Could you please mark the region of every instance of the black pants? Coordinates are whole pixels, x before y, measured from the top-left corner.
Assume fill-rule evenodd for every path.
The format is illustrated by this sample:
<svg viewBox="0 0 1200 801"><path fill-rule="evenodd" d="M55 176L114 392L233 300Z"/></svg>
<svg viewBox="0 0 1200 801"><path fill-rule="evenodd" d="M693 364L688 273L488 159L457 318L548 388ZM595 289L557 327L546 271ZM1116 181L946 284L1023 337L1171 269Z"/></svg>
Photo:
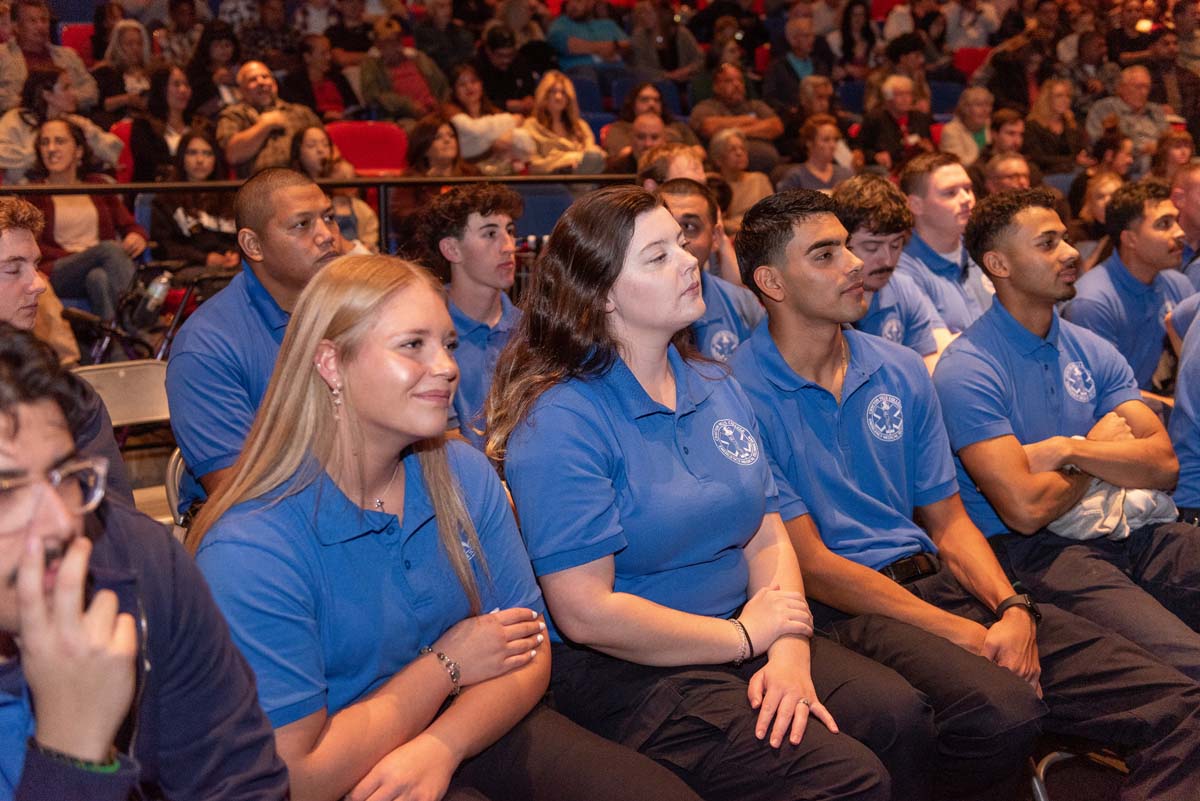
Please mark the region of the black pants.
<svg viewBox="0 0 1200 801"><path fill-rule="evenodd" d="M1008 573L1021 581L1038 600L1054 604L1142 646L1157 658L1200 683L1200 572L1200 528L1182 522L1138 529L1121 542L1102 539L1081 542L1062 538L1045 531L1027 537L1013 534L990 538L994 550Z"/></svg>
<svg viewBox="0 0 1200 801"><path fill-rule="evenodd" d="M592 731L636 749L671 769L708 801L798 801L802 799L918 799L927 795L927 767L932 754L933 716L924 698L895 673L820 637L812 641L812 676L816 692L837 721L842 734L833 734L812 717L798 747L786 742L777 750L754 736L757 712L748 705L747 682L766 661L761 657L738 668L726 665L655 668L632 664L584 649L555 645L552 685L556 707Z"/></svg>
<svg viewBox="0 0 1200 801"><path fill-rule="evenodd" d="M1131 771L1122 789L1122 799L1166 801L1200 798L1200 696L1200 685L1128 640L1050 603L1040 603L1043 617L1037 632L1046 713L1040 724L1046 731L1086 738L1121 750ZM971 771L995 777L998 789L1005 779L1025 775L1019 763L1028 749L1029 735L1042 706L1021 679L939 637L883 616L844 617L816 604L813 615L844 644L893 668L929 697L937 719L939 758L937 774L945 779L944 794L953 796L956 791L978 796L980 790L971 787ZM991 611L964 589L948 569L910 583L907 588L932 605L989 627L994 620Z"/></svg>
<svg viewBox="0 0 1200 801"><path fill-rule="evenodd" d="M645 756L591 733L544 705L540 704L498 741L478 755L464 762L456 773L444 801L650 801L657 798L672 801L702 801L683 781Z"/></svg>

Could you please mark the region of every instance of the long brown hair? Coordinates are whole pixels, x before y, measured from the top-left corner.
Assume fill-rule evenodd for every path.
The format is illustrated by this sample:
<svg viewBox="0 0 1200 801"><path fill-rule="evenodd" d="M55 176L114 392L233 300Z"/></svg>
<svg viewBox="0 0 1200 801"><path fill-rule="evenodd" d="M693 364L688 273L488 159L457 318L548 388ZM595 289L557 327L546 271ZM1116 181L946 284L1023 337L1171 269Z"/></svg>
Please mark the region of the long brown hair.
<svg viewBox="0 0 1200 801"><path fill-rule="evenodd" d="M572 378L597 376L607 371L619 357L618 342L610 331L607 298L622 269L637 217L661 205L662 200L636 186L617 185L595 190L574 203L559 220L538 260L531 284L523 295L524 315L499 358L486 404L487 455L502 463L509 437L543 392ZM696 354L687 328L672 340L682 353L690 357Z"/></svg>
<svg viewBox="0 0 1200 801"><path fill-rule="evenodd" d="M267 391L230 480L208 500L184 541L193 554L200 546L205 535L226 512L241 503L270 495L274 503L303 490L321 477L312 460L331 473L350 466L342 463L342 449L336 447L335 407L329 390L314 365L314 357L321 342L332 341L342 361L353 361L381 311L397 292L414 284L424 284L444 297L442 286L427 270L416 264L386 255L340 257L314 276L300 296L290 322ZM486 577L487 571L477 534L448 463L444 438L440 435L414 444L435 513L440 543L469 600L472 616L480 612L480 595L463 544L472 548ZM354 420L354 388L345 382L342 387L343 407L351 425L351 437L361 442ZM365 497L355 501L365 506Z"/></svg>
<svg viewBox="0 0 1200 801"><path fill-rule="evenodd" d="M571 138L581 142L586 140L583 130L583 123L574 86L565 74L556 70L547 71L535 90L535 101L533 115L537 122L549 130L553 130L553 117L547 105L549 92L556 86L561 86L567 98L567 104L562 113L562 121Z"/></svg>

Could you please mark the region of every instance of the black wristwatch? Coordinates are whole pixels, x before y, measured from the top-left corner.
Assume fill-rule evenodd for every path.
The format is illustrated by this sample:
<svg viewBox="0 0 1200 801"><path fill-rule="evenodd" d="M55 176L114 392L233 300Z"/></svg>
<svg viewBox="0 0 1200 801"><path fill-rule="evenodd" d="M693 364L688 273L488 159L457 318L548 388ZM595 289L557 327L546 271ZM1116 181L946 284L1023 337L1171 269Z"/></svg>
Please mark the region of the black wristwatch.
<svg viewBox="0 0 1200 801"><path fill-rule="evenodd" d="M1002 601L996 608L994 613L998 621L1006 611L1010 608L1017 607L1027 612L1032 618L1035 624L1040 623L1042 616L1038 607L1030 595L1026 594L1016 594Z"/></svg>

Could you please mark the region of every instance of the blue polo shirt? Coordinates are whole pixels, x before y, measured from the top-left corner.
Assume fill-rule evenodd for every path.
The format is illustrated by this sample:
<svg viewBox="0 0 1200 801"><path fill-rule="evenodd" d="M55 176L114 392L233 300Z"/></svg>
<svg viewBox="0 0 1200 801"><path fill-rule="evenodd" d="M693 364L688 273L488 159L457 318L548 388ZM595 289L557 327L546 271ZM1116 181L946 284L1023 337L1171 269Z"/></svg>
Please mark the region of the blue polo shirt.
<svg viewBox="0 0 1200 801"><path fill-rule="evenodd" d="M1189 244L1185 243L1183 250L1182 257L1181 270L1197 290L1200 290L1200 253Z"/></svg>
<svg viewBox="0 0 1200 801"><path fill-rule="evenodd" d="M936 552L933 542L912 519L914 508L934 503L957 493L955 470L936 395L922 359L907 348L858 331L846 330L849 360L840 403L826 389L799 376L784 360L764 322L732 359L734 374L751 399L779 493L781 514L786 521L810 513L826 545L836 554L874 569L919 552Z"/></svg>
<svg viewBox="0 0 1200 801"><path fill-rule="evenodd" d="M276 729L323 709L331 715L364 698L419 656L419 651L469 615L469 603L439 541L436 518L416 454L405 456L405 496L402 522L395 514L359 508L312 460L304 468L317 479L287 498L282 488L267 498L242 503L223 515L206 536L195 557L230 625L232 636L256 674L260 703ZM482 571L477 554L463 542L474 571L484 614L496 608L526 607L545 612L503 488L486 458L465 443L449 442L450 464L485 555L490 581Z"/></svg>
<svg viewBox="0 0 1200 801"><path fill-rule="evenodd" d="M859 330L905 346L924 356L936 353L937 345L932 329L947 326L938 315L929 299L909 276L897 272L892 275L887 284L874 293L866 315L854 325Z"/></svg>
<svg viewBox="0 0 1200 801"><path fill-rule="evenodd" d="M728 617L747 600L748 567L742 550L759 530L765 513L777 511L777 494L749 402L739 385L721 367L708 363L686 363L672 346L668 357L676 380L677 405L674 411L652 400L621 359L600 376L566 381L545 392L510 438L504 467L536 575L545 575L584 565L610 555L615 561L614 589L693 614ZM551 626L552 638L563 641Z"/></svg>
<svg viewBox="0 0 1200 801"><path fill-rule="evenodd" d="M600 58L587 54L572 55L568 50L568 39L573 38L594 42L628 41L628 36L613 20L595 18L582 21L572 20L564 14L553 20L547 31L547 41L557 51L560 67L565 70L578 66L600 63Z"/></svg>
<svg viewBox="0 0 1200 801"><path fill-rule="evenodd" d="M952 333L959 333L971 325L991 305L993 288L981 269L960 245L960 258L956 261L946 260L914 232L897 262L897 273L909 276L921 291L930 299L937 313Z"/></svg>
<svg viewBox="0 0 1200 801"><path fill-rule="evenodd" d="M1193 508L1200 507L1200 327L1191 327L1184 339L1175 391L1175 406L1170 416L1168 429L1180 466L1179 478L1173 496L1177 506Z"/></svg>
<svg viewBox="0 0 1200 801"><path fill-rule="evenodd" d="M1166 332L1164 317L1177 303L1196 292L1191 282L1177 270L1165 270L1158 273L1148 286L1132 276L1115 249L1110 257L1082 276L1076 284L1077 294L1064 308L1063 316L1068 320L1092 331L1115 345L1132 367L1139 386L1148 389L1163 353Z"/></svg>
<svg viewBox="0 0 1200 801"><path fill-rule="evenodd" d="M207 497L197 479L213 471L231 467L236 461L268 385L290 315L282 310L243 260L242 271L226 287L200 306L181 328L171 348L166 381L172 429L187 468L180 496L180 510L187 509L193 500Z"/></svg>
<svg viewBox="0 0 1200 801"><path fill-rule="evenodd" d="M977 442L1013 434L1023 446L1055 436L1084 436L1101 417L1127 401L1141 399L1131 368L1113 346L1091 332L1055 316L1044 340L1023 327L1000 303L995 303L985 315L944 351L933 376L953 452ZM978 490L956 457L960 488L968 514L987 537L1008 530L985 497Z"/></svg>
<svg viewBox="0 0 1200 801"><path fill-rule="evenodd" d="M1181 301L1171 310L1171 324L1177 335L1182 338L1186 337L1197 314L1200 310L1200 292L1196 292Z"/></svg>
<svg viewBox="0 0 1200 801"><path fill-rule="evenodd" d="M485 427L482 412L491 384L498 356L521 317L521 312L511 302L505 293L501 293L502 315L494 327L468 316L451 301L448 302L450 314L458 336L458 347L454 355L459 368L459 386L454 398L448 428L458 427L462 435L476 447L482 450L485 440L473 429Z"/></svg>
<svg viewBox="0 0 1200 801"><path fill-rule="evenodd" d="M708 357L722 362L727 361L739 344L748 339L754 328L765 315L765 310L750 290L733 284L702 270L701 275L702 296L705 303L705 314L691 326L699 350Z"/></svg>

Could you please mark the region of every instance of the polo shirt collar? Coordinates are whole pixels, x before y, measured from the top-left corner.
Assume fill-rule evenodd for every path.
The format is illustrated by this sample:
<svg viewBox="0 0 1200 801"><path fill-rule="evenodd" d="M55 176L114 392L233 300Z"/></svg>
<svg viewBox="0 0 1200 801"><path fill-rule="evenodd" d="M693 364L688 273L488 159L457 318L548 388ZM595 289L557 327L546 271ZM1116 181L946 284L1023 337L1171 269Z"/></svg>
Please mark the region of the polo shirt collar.
<svg viewBox="0 0 1200 801"><path fill-rule="evenodd" d="M495 326L490 326L466 314L451 300L447 298L448 307L455 327L465 336L471 336L482 330L485 334L493 331L508 332L512 330L520 319L520 314L505 292L500 292L500 298L502 313L500 318Z"/></svg>
<svg viewBox="0 0 1200 801"><path fill-rule="evenodd" d="M782 392L792 392L811 387L827 393L824 387L801 376L786 362L769 331L768 319L764 318L755 329L750 341L755 358L767 380ZM878 354L867 348L863 348L858 341L865 334L843 327L842 335L846 338L848 350L848 367L843 382L842 397L846 398L868 381L873 374L881 368L882 362Z"/></svg>
<svg viewBox="0 0 1200 801"><path fill-rule="evenodd" d="M685 361L674 345L669 345L668 358L675 380L676 388L676 408L674 412L651 398L623 360L619 356L601 380L613 389L616 400L623 413L630 419L638 419L655 414L673 414L680 417L696 410L712 393L711 382Z"/></svg>
<svg viewBox="0 0 1200 801"><path fill-rule="evenodd" d="M363 509L346 496L328 474L310 457L297 473L297 480L301 480L313 470L319 471L319 476L298 494L303 497L304 508L315 508L314 523L316 539L323 545L337 545L366 535L382 533L397 522L397 517L394 513ZM406 487L404 506L403 528L412 532L435 516L425 488L419 462L415 452L410 449L403 459Z"/></svg>
<svg viewBox="0 0 1200 801"><path fill-rule="evenodd" d="M1043 338L1030 331L1012 316L1010 312L998 300L992 303L991 309L987 312L1005 342L1010 343L1023 355L1031 355L1048 346L1058 351L1060 327L1058 311L1053 309L1051 325L1047 335Z"/></svg>
<svg viewBox="0 0 1200 801"><path fill-rule="evenodd" d="M961 241L959 247L960 261L947 260L930 246L918 235L914 232L905 250L913 257L922 262L937 275L951 279L959 283L963 282L967 274L967 260L963 257Z"/></svg>
<svg viewBox="0 0 1200 801"><path fill-rule="evenodd" d="M281 308L259 280L247 262L244 259L242 263L243 273L246 282L245 290L251 306L276 336L276 341L282 343L283 333L290 319L290 315Z"/></svg>
<svg viewBox="0 0 1200 801"><path fill-rule="evenodd" d="M1153 293L1155 286L1158 281L1158 276L1148 285L1143 283L1133 276L1115 249L1107 261L1110 276L1115 286L1120 293L1136 296L1145 296Z"/></svg>

